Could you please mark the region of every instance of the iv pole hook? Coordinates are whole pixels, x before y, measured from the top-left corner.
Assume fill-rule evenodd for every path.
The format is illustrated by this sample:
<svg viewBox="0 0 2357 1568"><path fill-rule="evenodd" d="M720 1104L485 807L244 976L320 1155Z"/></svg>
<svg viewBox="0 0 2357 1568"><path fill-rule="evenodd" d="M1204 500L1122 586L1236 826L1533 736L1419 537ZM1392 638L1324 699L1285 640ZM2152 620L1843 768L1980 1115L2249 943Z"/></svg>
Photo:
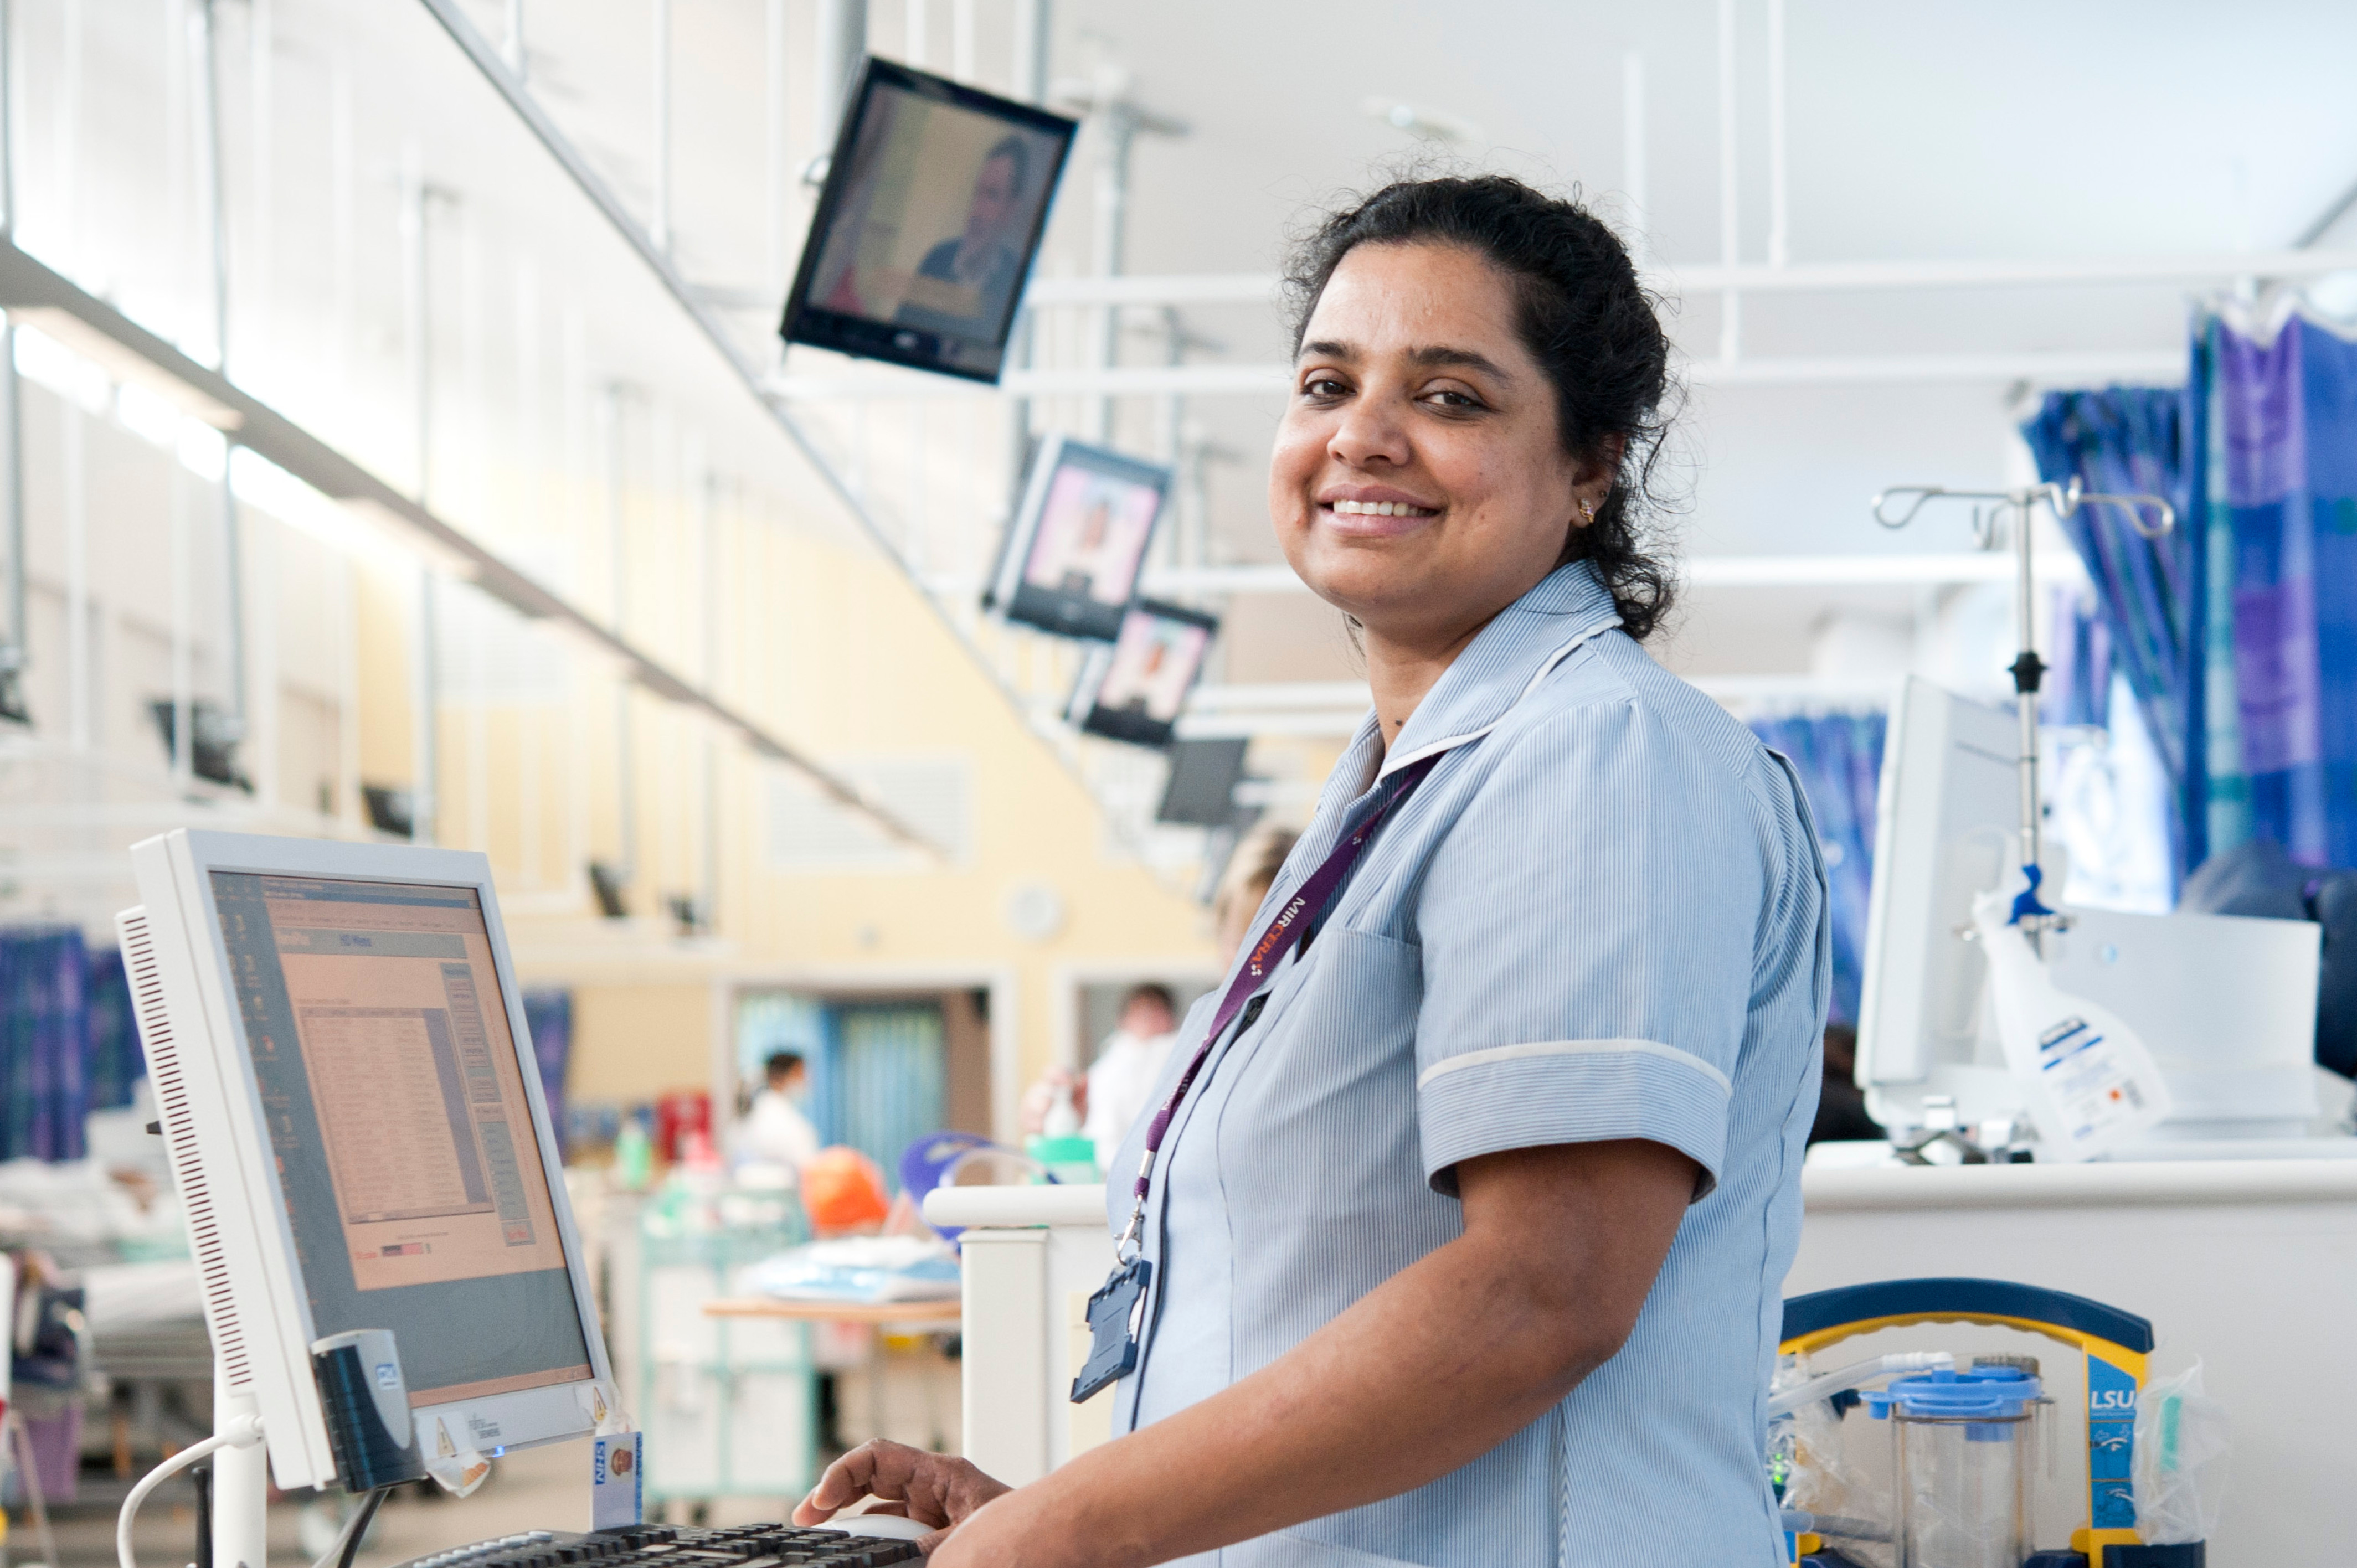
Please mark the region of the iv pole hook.
<svg viewBox="0 0 2357 1568"><path fill-rule="evenodd" d="M2112 506L2126 512L2131 525L2143 538L2155 539L2174 530L2176 509L2163 497L2142 493L2110 494L2087 491L2075 475L2067 484L2050 482L2003 491L1960 490L1940 486L1895 486L1873 497L1873 519L1885 529L1904 529L1932 500L1953 499L1974 503L1975 538L1986 548L1997 516L2009 510L2016 521L2018 654L2011 667L2020 725L2020 833L2027 888L2014 902L2013 921L2025 927L2035 948L2043 930L2065 929L2068 918L2050 909L2038 897L2042 875L2042 805L2039 782L2038 695L2046 666L2036 652L2032 539L2035 508L2042 499L2060 522L2090 504ZM1980 503L1995 503L1985 515ZM1892 506L1903 502L1904 510L1894 513Z"/></svg>

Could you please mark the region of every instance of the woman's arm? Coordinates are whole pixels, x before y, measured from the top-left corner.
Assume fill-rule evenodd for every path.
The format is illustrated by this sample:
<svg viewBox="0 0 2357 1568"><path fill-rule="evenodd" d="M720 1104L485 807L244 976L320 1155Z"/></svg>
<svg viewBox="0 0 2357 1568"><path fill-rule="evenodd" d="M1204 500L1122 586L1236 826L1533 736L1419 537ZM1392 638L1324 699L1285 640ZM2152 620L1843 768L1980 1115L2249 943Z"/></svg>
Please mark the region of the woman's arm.
<svg viewBox="0 0 2357 1568"><path fill-rule="evenodd" d="M996 1497L964 1518L936 1552L936 1568L1140 1567L1236 1541L1410 1490L1469 1463L1535 1420L1618 1350L1633 1326L1696 1187L1698 1167L1680 1152L1646 1141L1616 1141L1509 1151L1465 1162L1457 1168L1466 1232L1405 1270L1263 1370L1171 1417L1082 1455L1039 1482ZM855 1456L827 1474L798 1515L844 1507L881 1477L875 1458ZM882 1496L949 1487L895 1476Z"/></svg>

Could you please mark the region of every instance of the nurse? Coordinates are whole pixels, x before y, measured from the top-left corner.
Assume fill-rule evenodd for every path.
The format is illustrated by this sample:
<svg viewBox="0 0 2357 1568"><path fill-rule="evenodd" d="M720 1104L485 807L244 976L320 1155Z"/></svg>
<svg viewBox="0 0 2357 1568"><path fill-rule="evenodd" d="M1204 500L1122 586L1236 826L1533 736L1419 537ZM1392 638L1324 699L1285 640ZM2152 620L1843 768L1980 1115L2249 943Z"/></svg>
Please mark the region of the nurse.
<svg viewBox="0 0 2357 1568"><path fill-rule="evenodd" d="M1829 984L1824 875L1802 791L1780 757L1643 651L1670 595L1642 532L1667 381L1665 337L1621 244L1584 208L1496 177L1396 183L1324 222L1297 258L1295 376L1271 466L1270 512L1293 569L1359 628L1374 700L1228 979L1189 1014L1156 1098L1168 1112L1129 1134L1108 1187L1109 1219L1145 1269L1135 1369L1117 1383L1116 1439L1013 1491L959 1460L874 1443L837 1462L796 1514L811 1523L870 1493L940 1526L937 1568L1209 1563L1308 1568L1525 1564L1748 1565L1778 1563L1776 1513L1763 1473L1763 1403L1800 1219L1799 1179Z"/></svg>

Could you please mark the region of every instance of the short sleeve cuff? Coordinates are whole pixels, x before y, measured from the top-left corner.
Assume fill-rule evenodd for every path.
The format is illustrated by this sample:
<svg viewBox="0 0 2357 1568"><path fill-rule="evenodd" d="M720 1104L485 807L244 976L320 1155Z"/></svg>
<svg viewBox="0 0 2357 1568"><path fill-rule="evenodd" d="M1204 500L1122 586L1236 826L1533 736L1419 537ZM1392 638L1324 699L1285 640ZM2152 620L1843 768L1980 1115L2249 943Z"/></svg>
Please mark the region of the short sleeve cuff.
<svg viewBox="0 0 2357 1568"><path fill-rule="evenodd" d="M1427 1180L1437 1192L1455 1194L1454 1166L1461 1161L1508 1150L1576 1143L1640 1138L1671 1146L1695 1161L1706 1175L1695 1196L1697 1201L1716 1187L1724 1157L1731 1084L1715 1066L1688 1052L1650 1040L1615 1039L1534 1042L1474 1050L1434 1062L1422 1070L1418 1085L1422 1155Z"/></svg>

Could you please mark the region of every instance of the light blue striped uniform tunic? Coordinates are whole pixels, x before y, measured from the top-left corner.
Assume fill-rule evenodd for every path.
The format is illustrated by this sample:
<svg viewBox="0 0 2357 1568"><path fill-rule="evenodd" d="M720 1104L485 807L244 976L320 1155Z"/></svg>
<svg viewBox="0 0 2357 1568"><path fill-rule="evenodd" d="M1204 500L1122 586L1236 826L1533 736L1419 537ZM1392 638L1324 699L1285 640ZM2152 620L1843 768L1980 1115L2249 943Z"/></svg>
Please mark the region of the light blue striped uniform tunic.
<svg viewBox="0 0 2357 1568"><path fill-rule="evenodd" d="M1149 1193L1144 1251L1157 1262L1138 1369L1118 1387L1117 1430L1165 1418L1264 1367L1397 1273L1462 1233L1452 1165L1498 1150L1639 1137L1680 1149L1706 1173L1627 1344L1557 1406L1484 1456L1419 1489L1189 1562L1289 1568L1580 1564L1768 1568L1780 1544L1763 1466L1764 1401L1801 1216L1798 1172L1814 1106L1829 973L1824 874L1804 800L1788 768L1710 700L1663 671L1620 628L1610 598L1585 564L1561 567L1487 626L1439 679L1385 757L1372 714L1341 759L1253 929L1255 934L1370 805L1380 775L1437 751L1448 755L1381 827L1308 947L1275 970L1259 1015L1221 1047L1176 1117ZM1154 1102L1169 1092L1225 986L1191 1010ZM1110 1219L1127 1222L1129 1182L1108 1186ZM1115 1172L1137 1169L1144 1125L1126 1139Z"/></svg>

